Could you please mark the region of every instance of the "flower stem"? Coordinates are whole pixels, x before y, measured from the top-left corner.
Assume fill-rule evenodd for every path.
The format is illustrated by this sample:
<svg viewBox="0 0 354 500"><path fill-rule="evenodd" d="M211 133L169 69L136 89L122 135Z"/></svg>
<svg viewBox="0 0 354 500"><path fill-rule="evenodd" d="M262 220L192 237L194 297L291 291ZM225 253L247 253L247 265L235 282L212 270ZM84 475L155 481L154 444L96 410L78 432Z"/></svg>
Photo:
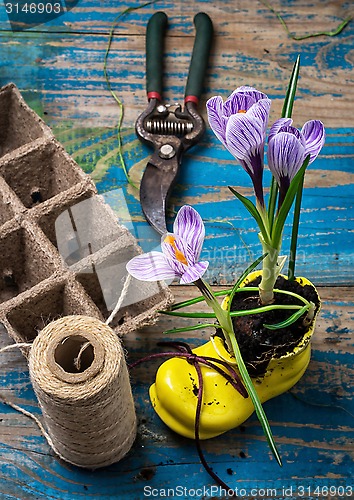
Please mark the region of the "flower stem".
<svg viewBox="0 0 354 500"><path fill-rule="evenodd" d="M266 305L271 304L274 300L274 286L277 278L281 269L278 261L279 253L279 248L275 248L266 243L260 234L260 238L262 245L263 249L263 253L267 254L263 261L263 267L261 283L259 285L259 290L260 298L262 305Z"/></svg>
<svg viewBox="0 0 354 500"><path fill-rule="evenodd" d="M273 175L270 188L269 200L268 205L268 214L269 228L271 232L273 226L275 214L277 197L278 193L278 185L276 180Z"/></svg>
<svg viewBox="0 0 354 500"><path fill-rule="evenodd" d="M229 324L228 320L229 316L228 311L226 311L221 307L209 285L201 278L200 278L193 283L197 286L204 297L206 302L208 306L212 308L219 323L221 328L225 331L225 326L227 330L229 328ZM231 353L232 347L229 338L225 335L225 340Z"/></svg>

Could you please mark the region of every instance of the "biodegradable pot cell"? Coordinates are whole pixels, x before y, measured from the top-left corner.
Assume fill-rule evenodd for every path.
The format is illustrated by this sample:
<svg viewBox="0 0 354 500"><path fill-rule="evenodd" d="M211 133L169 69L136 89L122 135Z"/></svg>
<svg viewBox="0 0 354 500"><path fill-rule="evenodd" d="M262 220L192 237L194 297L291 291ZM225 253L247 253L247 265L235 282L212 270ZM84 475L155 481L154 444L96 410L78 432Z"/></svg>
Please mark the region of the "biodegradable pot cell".
<svg viewBox="0 0 354 500"><path fill-rule="evenodd" d="M0 89L0 158L42 137L49 130L44 123L25 103L14 84L10 84Z"/></svg>
<svg viewBox="0 0 354 500"><path fill-rule="evenodd" d="M126 262L141 251L134 236L120 223L117 216L98 194L92 180L68 154L41 118L29 108L14 84L10 84L0 89L0 320L5 326L10 336L18 343L33 340L41 329L58 317L77 314L91 316L103 321L107 320L120 297L127 277ZM121 309L111 324L112 328L121 335L157 320L158 310L166 308L173 300L166 283L142 283L131 280L124 296Z"/></svg>
<svg viewBox="0 0 354 500"><path fill-rule="evenodd" d="M43 204L58 195L68 190L85 179L85 175L74 161L63 149L60 144L53 140L42 145L23 152L18 154L0 166L0 174L17 196L26 208L31 208L39 204ZM39 167L44 166L45 170Z"/></svg>
<svg viewBox="0 0 354 500"><path fill-rule="evenodd" d="M188 438L195 438L195 421L198 386L198 377L195 368L186 359L172 358L162 364L158 370L155 383L150 387L150 399L155 410L162 420L174 431ZM224 377L214 370L201 364L203 379L203 401L200 419L199 432L201 439L212 438L240 425L253 413L254 408L250 397L244 398ZM319 298L315 315L307 329L295 346L281 356L274 356L269 360L263 373L252 377L255 388L262 403L287 391L298 382L305 372L310 360L311 346L310 342L314 331L316 317L319 310ZM237 367L234 357L227 353L222 337L214 337L213 342L208 342L192 351L199 356L207 356L228 361L237 372ZM314 288L312 284L305 278L296 278L297 282L304 286L308 285ZM247 285L260 274L252 273L241 286Z"/></svg>

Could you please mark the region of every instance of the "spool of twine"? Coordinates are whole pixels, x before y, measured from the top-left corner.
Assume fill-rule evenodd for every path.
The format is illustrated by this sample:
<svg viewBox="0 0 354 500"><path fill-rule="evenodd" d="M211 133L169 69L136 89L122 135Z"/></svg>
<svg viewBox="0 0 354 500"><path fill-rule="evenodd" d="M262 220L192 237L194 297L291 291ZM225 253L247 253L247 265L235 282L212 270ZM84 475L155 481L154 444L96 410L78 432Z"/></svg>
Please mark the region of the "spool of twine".
<svg viewBox="0 0 354 500"><path fill-rule="evenodd" d="M95 318L84 316L66 316L47 325L35 339L29 357L29 368L31 380L43 414L44 422L48 432L50 444L55 452L64 460L79 467L97 468L109 465L120 460L130 449L136 436L136 415L127 368L122 347L118 338L111 328Z"/></svg>

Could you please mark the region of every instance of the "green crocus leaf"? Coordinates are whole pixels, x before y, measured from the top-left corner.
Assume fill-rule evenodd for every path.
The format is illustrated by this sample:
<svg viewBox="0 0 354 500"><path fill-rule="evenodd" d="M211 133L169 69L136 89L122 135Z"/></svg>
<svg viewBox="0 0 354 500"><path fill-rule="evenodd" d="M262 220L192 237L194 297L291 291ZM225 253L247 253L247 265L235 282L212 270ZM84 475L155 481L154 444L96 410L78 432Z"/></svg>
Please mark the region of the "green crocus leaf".
<svg viewBox="0 0 354 500"><path fill-rule="evenodd" d="M249 274L263 261L266 256L266 254L264 254L257 259L249 266L247 268L242 274L234 285L229 295L228 311L229 310L230 311L231 304L234 296L240 286L240 285L248 275Z"/></svg>
<svg viewBox="0 0 354 500"><path fill-rule="evenodd" d="M178 317L193 318L216 318L216 317L215 313L205 313L201 312L191 313L183 312L171 311L167 311L161 310L157 312L165 315Z"/></svg>
<svg viewBox="0 0 354 500"><path fill-rule="evenodd" d="M292 205L300 183L303 182L303 178L311 156L308 155L305 160L302 166L294 177L290 185L280 209L276 217L272 233L272 243L274 247L278 247L280 242L285 222L286 219Z"/></svg>
<svg viewBox="0 0 354 500"><path fill-rule="evenodd" d="M291 118L296 91L299 74L300 64L300 55L298 55L294 65L287 89L283 105L281 117L285 118ZM276 207L276 203L278 191L278 186L276 181L274 177L272 177L272 182L271 182L269 199L268 208L268 218L269 222L270 230L272 230L274 219Z"/></svg>
<svg viewBox="0 0 354 500"><path fill-rule="evenodd" d="M176 303L171 306L171 310L174 311L178 309L190 306L203 301L205 300L204 296L199 296L199 297ZM227 295L231 293L231 289L225 289L227 290L223 290L215 292L214 293L215 296L223 296Z"/></svg>
<svg viewBox="0 0 354 500"><path fill-rule="evenodd" d="M211 323L206 323L202 324L199 324L191 326L187 326L179 328L170 329L163 332L165 334L172 334L190 331L193 331L210 327L217 328L218 326L217 324Z"/></svg>
<svg viewBox="0 0 354 500"><path fill-rule="evenodd" d="M291 76L289 82L282 110L282 118L291 118L296 91L299 74L300 64L300 55L298 55L293 68Z"/></svg>
<svg viewBox="0 0 354 500"><path fill-rule="evenodd" d="M271 330L275 330L288 327L297 321L309 308L309 307L305 305L305 306L301 307L298 311L293 314L287 319L283 321L276 324L264 324L263 326L268 329Z"/></svg>
<svg viewBox="0 0 354 500"><path fill-rule="evenodd" d="M248 211L256 221L261 232L265 240L269 241L269 236L260 214L258 210L254 204L248 199L236 191L233 187L229 186L228 187L233 194L240 200Z"/></svg>

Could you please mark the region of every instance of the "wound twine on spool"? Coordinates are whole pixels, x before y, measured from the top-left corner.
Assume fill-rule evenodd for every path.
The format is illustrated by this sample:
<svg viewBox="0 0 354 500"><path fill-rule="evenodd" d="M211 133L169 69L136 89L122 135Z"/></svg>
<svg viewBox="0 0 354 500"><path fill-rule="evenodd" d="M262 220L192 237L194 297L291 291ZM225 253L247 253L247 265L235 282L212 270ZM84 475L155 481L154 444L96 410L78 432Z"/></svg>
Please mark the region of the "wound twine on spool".
<svg viewBox="0 0 354 500"><path fill-rule="evenodd" d="M109 465L120 460L130 449L136 436L136 415L127 368L122 347L118 338L111 328L97 319L85 316L66 316L47 325L34 340L29 356L29 368L32 384L41 408L50 443L54 451L64 460L80 467L97 468Z"/></svg>

